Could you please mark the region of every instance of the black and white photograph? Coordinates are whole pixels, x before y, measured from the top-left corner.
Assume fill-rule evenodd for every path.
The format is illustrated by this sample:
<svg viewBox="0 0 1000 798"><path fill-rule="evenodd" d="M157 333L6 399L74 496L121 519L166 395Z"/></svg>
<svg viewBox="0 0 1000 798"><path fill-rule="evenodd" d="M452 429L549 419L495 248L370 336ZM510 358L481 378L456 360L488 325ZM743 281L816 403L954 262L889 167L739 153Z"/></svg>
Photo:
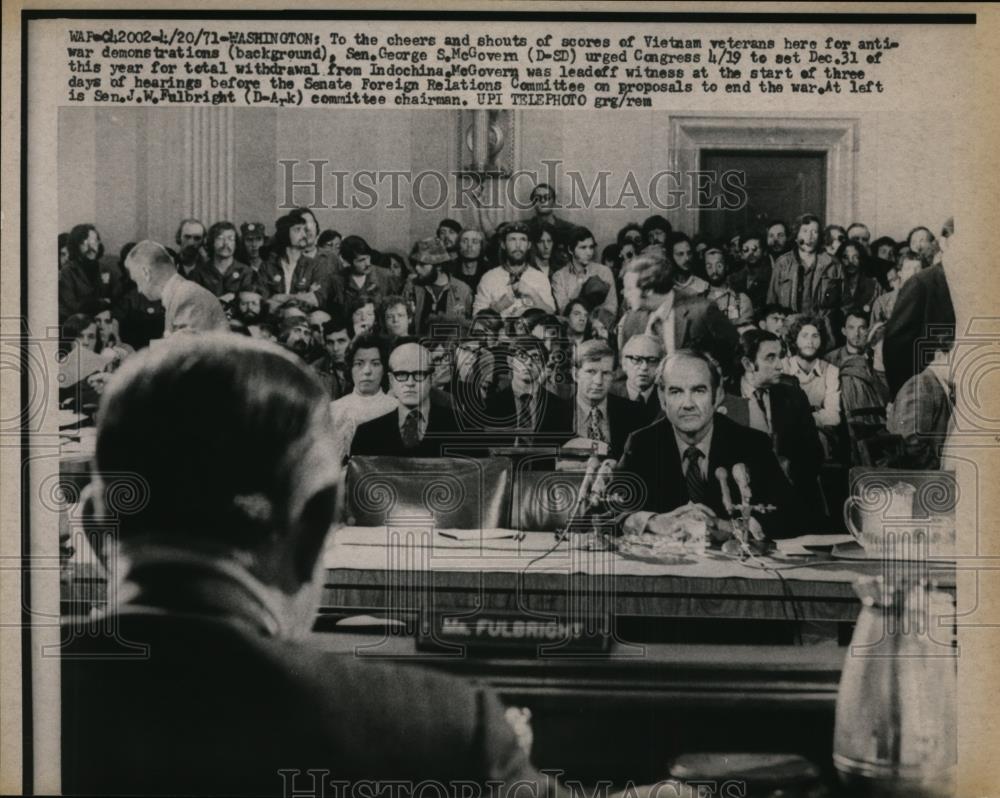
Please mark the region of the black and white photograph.
<svg viewBox="0 0 1000 798"><path fill-rule="evenodd" d="M959 797L1000 795L992 703L998 676L1000 345L992 218L998 192L996 8L987 4L464 3L144 8L26 3L4 9L3 436L0 793L15 795L167 795L395 798L505 796Z"/></svg>

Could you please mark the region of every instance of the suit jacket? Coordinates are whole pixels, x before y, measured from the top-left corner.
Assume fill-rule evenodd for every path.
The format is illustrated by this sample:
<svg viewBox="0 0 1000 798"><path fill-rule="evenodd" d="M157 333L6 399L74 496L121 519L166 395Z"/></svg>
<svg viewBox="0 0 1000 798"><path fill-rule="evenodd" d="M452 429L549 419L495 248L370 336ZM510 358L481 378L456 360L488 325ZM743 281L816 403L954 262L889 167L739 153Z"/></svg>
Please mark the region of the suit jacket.
<svg viewBox="0 0 1000 798"><path fill-rule="evenodd" d="M547 446L559 446L575 437L575 424L574 405L572 400L562 398L547 390L542 389L533 432L518 431L517 406L512 388L509 385L488 399L485 417L482 422L484 437L489 438L490 445L501 446L528 445Z"/></svg>
<svg viewBox="0 0 1000 798"><path fill-rule="evenodd" d="M610 393L629 401L631 406L631 411L641 423L637 424L636 428L649 425L663 414L657 390L654 386L647 399L635 400L629 399L626 379L623 373L621 378L612 383Z"/></svg>
<svg viewBox="0 0 1000 798"><path fill-rule="evenodd" d="M900 461L890 464L895 467L914 469L940 469L941 451L946 439L953 410L953 401L937 377L930 370L926 369L907 380L897 394L894 400L888 426L890 432L900 435L904 441L904 451Z"/></svg>
<svg viewBox="0 0 1000 798"><path fill-rule="evenodd" d="M883 345L883 357L890 396L894 396L908 379L922 370L927 362L919 363L918 359L923 353L929 360L931 353L928 345L922 354L917 348L917 342L928 337L935 330L954 335L955 313L944 269L940 264L920 271L904 283L901 288L886 327Z"/></svg>
<svg viewBox="0 0 1000 798"><path fill-rule="evenodd" d="M520 749L495 695L462 680L407 665L378 663L279 638L245 608L254 598L232 583L205 582L197 573L169 571L173 583L158 585L159 596L177 596L182 586L197 585L219 605L203 609L199 598L185 596L179 611L158 603L146 607L126 605L114 615L66 630L62 664L62 788L66 794L115 795L282 795L324 793L324 784L335 781L386 780L485 781L492 778L507 784L523 778L542 793L559 789L553 780L542 780ZM236 593L229 606L213 597Z"/></svg>
<svg viewBox="0 0 1000 798"><path fill-rule="evenodd" d="M116 305L124 290L123 274L116 264L99 262L90 274L79 262L71 261L60 270L58 278L58 317L60 325L72 314L85 312L89 305L101 304L104 308Z"/></svg>
<svg viewBox="0 0 1000 798"><path fill-rule="evenodd" d="M649 411L640 403L609 393L607 399L608 423L610 435L609 450L609 456L616 460L620 458L628 438L633 432L651 422L646 420ZM657 397L655 389L651 398Z"/></svg>
<svg viewBox="0 0 1000 798"><path fill-rule="evenodd" d="M687 296L674 292L673 306L674 332L674 344L677 349L686 348L698 349L710 353L726 371L730 368L739 338L737 331L715 303L702 296ZM637 310L628 312L623 319L619 341L619 352L631 336L645 333L651 312L644 310Z"/></svg>
<svg viewBox="0 0 1000 798"><path fill-rule="evenodd" d="M798 496L798 511L804 520L812 516L816 521L824 503L819 492L818 477L824 458L824 451L808 399L797 382L783 381L768 387L770 408L772 445L779 459L787 461L788 466L785 470ZM727 393L723 406L729 419L749 427L750 419L749 403L755 400L743 398L740 394Z"/></svg>
<svg viewBox="0 0 1000 798"><path fill-rule="evenodd" d="M722 465L730 474L730 493L738 502L739 492L731 476L732 465L743 463L749 468L752 503L775 505L776 511L754 515L770 538L788 537L803 533L793 489L782 471L773 451L769 437L764 433L744 427L720 414L716 414L708 460L708 500L704 503L723 519L729 517L724 508L720 486L714 475L715 469ZM645 501L642 509L660 513L673 510L686 504L689 500L681 458L670 422L664 418L633 433L628 439L618 471L631 473L641 479L646 489Z"/></svg>
<svg viewBox="0 0 1000 798"><path fill-rule="evenodd" d="M452 411L447 407L432 401L429 406L427 425L423 438L417 446L410 448L404 447L401 435L398 410L394 410L359 426L355 434L351 448L351 455L433 457L442 456L442 448L457 441L457 429Z"/></svg>
<svg viewBox="0 0 1000 798"><path fill-rule="evenodd" d="M183 329L199 332L228 330L228 322L219 300L209 290L194 282L185 279L178 274L171 277L164 287L162 297L164 308L164 335L168 336L174 332Z"/></svg>

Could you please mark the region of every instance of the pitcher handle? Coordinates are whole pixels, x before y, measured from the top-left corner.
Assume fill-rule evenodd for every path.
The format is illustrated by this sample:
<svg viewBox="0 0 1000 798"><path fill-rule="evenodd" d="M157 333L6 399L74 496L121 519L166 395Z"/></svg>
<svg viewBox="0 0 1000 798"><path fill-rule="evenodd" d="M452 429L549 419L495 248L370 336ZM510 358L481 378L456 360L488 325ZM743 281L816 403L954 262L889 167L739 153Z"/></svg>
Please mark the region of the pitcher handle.
<svg viewBox="0 0 1000 798"><path fill-rule="evenodd" d="M854 496L848 496L844 503L843 510L843 518L846 528L860 545L862 542L862 536L861 532L854 523L851 514L851 508L858 506L858 498Z"/></svg>

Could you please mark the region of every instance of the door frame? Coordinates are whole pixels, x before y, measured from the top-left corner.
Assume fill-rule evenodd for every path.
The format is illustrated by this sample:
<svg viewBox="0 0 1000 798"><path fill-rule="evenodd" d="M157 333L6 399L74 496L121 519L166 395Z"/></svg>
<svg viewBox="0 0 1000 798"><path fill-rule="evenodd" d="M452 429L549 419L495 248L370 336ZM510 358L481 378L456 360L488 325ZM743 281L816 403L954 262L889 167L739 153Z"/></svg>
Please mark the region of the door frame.
<svg viewBox="0 0 1000 798"><path fill-rule="evenodd" d="M701 169L701 151L719 149L787 152L798 151L820 151L826 153L826 214L845 226L855 221L856 204L854 190L858 156L860 121L855 118L811 118L782 116L676 115L669 119L669 170L679 175L686 175ZM698 230L700 208L684 207L669 212L668 217L675 228L692 234Z"/></svg>

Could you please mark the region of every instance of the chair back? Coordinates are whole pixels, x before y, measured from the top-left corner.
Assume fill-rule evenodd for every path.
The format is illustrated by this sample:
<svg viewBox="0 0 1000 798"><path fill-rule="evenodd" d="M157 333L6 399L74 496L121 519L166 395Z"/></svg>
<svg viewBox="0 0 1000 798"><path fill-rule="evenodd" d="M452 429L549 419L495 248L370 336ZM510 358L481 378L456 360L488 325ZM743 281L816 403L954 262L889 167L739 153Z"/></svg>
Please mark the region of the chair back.
<svg viewBox="0 0 1000 798"><path fill-rule="evenodd" d="M394 517L433 519L434 527L465 529L506 527L509 518L511 494L511 463L505 458L484 459L444 457L438 458L421 458L374 456L355 456L348 462L346 484L346 520L348 524L360 526L383 526Z"/></svg>

